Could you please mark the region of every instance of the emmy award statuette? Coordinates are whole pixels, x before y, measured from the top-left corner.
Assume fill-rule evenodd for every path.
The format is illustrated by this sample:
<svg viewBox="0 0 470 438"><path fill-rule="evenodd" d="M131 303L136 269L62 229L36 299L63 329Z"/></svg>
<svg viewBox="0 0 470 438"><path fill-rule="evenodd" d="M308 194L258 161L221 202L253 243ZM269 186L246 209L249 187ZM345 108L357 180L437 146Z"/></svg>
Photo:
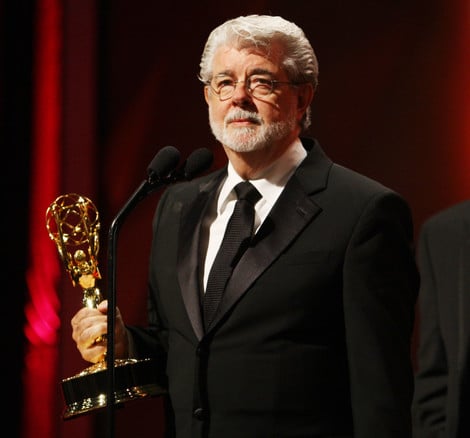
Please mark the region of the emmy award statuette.
<svg viewBox="0 0 470 438"><path fill-rule="evenodd" d="M46 225L49 236L55 243L60 257L71 279L73 286L81 286L83 294L82 305L94 309L102 300L102 295L95 282L101 278L98 266L97 257L99 249L99 233L100 227L99 214L91 199L74 193L59 196L46 210ZM82 415L106 406L107 393L106 360L104 359L71 377L62 380L61 384L66 406L63 416L65 420ZM157 372L154 361L150 359L115 359L114 363L116 380L114 395L115 405L145 397L161 395L166 392L156 381ZM98 338L95 342L106 342L106 336Z"/></svg>

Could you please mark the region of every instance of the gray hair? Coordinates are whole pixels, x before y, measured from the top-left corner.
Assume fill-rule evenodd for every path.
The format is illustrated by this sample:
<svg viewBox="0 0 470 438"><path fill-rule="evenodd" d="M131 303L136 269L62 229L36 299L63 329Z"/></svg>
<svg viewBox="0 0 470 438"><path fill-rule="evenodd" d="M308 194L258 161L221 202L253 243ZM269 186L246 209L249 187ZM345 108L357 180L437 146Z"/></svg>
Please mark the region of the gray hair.
<svg viewBox="0 0 470 438"><path fill-rule="evenodd" d="M318 62L314 51L303 30L297 25L278 16L260 15L249 15L235 18L227 21L215 28L210 34L207 40L201 57L199 79L205 83L209 83L212 79L213 74L212 69L213 58L218 48L223 45L231 45L239 49L255 47L264 51L268 54L273 41L280 42L284 49L282 65L288 76L290 81L297 83L311 83L315 89L318 83ZM311 122L310 117L311 111L309 107L302 121L302 129L307 129Z"/></svg>

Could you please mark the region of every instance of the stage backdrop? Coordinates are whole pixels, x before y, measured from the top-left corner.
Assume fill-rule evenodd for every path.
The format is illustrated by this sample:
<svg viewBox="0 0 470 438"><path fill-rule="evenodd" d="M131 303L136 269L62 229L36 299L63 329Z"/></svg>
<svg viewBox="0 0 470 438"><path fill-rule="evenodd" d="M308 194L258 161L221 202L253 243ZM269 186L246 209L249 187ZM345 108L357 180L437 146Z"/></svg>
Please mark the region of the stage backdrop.
<svg viewBox="0 0 470 438"><path fill-rule="evenodd" d="M58 113L52 114L59 137L50 139L57 150L54 174L44 172L42 158L33 153L36 181L52 181L48 194L52 197L69 192L78 192L93 199L101 214L102 230L100 259L102 274L106 278L106 239L111 221L146 176L147 166L160 148L171 145L179 149L184 159L194 148L207 147L215 152L214 168L226 163L221 150L210 133L202 87L197 77L204 42L212 28L229 18L254 13L278 14L301 25L311 41L319 58L320 84L313 103L310 135L316 137L333 160L378 180L404 195L413 209L416 236L423 221L432 213L470 196L470 134L467 122L470 118L469 77L469 59L468 0L411 0L346 2L338 0L301 1L245 0L223 4L218 1L170 2L163 8L151 0L103 2L99 7L91 0L80 2L37 1L37 19L60 14L51 25L58 28L54 35L60 72L56 78ZM35 394L34 385L25 387L25 418L30 423L22 438L34 438L35 421L50 432L47 438L106 437L106 415L94 414L66 422L59 418L63 404L58 381L86 367L71 339L70 318L80 306L81 291L72 287L60 265L50 271L55 285L52 308L58 324L52 330L56 338L47 347L49 360L37 365L53 372L48 394ZM151 219L161 193L154 193L141 202L127 219L119 234L117 258L117 302L126 321L130 323L146 323L147 260L151 236ZM135 436L162 436L161 399L134 402L116 412L116 438ZM49 198L43 196L40 202L30 202L30 223L42 222ZM37 126L34 147L40 148L42 139ZM42 188L37 184L30 192L32 200ZM42 395L52 402L49 406L40 405ZM36 265L36 279L43 282ZM26 342L25 351L35 348Z"/></svg>

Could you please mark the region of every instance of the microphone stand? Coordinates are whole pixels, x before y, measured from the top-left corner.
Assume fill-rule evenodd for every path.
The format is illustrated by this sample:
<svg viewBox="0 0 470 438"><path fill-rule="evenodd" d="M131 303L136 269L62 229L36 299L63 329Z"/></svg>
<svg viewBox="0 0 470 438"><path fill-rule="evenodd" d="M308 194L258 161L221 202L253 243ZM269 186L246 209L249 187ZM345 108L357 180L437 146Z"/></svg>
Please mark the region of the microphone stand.
<svg viewBox="0 0 470 438"><path fill-rule="evenodd" d="M108 308L107 331L107 351L106 355L107 367L107 416L109 424L107 429L109 438L114 438L115 420L115 369L114 365L115 359L114 336L114 332L116 313L116 265L117 239L120 228L124 220L132 209L148 194L164 184L155 185L145 179L114 218L111 224L108 235L108 283L107 290Z"/></svg>
<svg viewBox="0 0 470 438"><path fill-rule="evenodd" d="M115 335L114 331L115 327L116 309L116 267L117 237L124 219L135 206L140 201L147 195L168 182L168 176L176 168L180 158L180 154L178 150L171 146L166 146L157 153L147 169L148 174L148 178L142 182L118 213L112 221L108 234L108 271L107 296L108 300L107 321L106 384L107 383L106 399L107 403L108 437L113 438L115 427L115 403L116 399L115 392L116 373L115 368L115 348L114 343Z"/></svg>
<svg viewBox="0 0 470 438"><path fill-rule="evenodd" d="M189 180L212 164L212 152L202 147L193 152L180 169L175 169L179 158L179 151L168 145L155 156L148 169L149 177L145 179L114 218L111 224L108 235L108 273L107 296L108 300L107 323L107 351L106 356L107 370L107 402L108 438L114 438L115 424L115 383L116 377L114 364L115 360L114 334L116 313L116 265L117 239L122 223L129 213L142 199L162 186L168 185L181 179Z"/></svg>

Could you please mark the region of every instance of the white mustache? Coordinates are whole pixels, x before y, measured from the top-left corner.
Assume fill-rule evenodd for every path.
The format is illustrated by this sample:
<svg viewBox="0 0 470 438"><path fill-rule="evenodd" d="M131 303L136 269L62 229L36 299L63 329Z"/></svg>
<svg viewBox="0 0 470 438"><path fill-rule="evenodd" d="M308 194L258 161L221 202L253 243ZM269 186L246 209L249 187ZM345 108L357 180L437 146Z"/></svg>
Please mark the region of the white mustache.
<svg viewBox="0 0 470 438"><path fill-rule="evenodd" d="M241 119L245 119L253 123L260 124L262 124L262 120L257 113L254 113L249 111L237 109L231 112L226 116L224 121L226 125L231 122Z"/></svg>

